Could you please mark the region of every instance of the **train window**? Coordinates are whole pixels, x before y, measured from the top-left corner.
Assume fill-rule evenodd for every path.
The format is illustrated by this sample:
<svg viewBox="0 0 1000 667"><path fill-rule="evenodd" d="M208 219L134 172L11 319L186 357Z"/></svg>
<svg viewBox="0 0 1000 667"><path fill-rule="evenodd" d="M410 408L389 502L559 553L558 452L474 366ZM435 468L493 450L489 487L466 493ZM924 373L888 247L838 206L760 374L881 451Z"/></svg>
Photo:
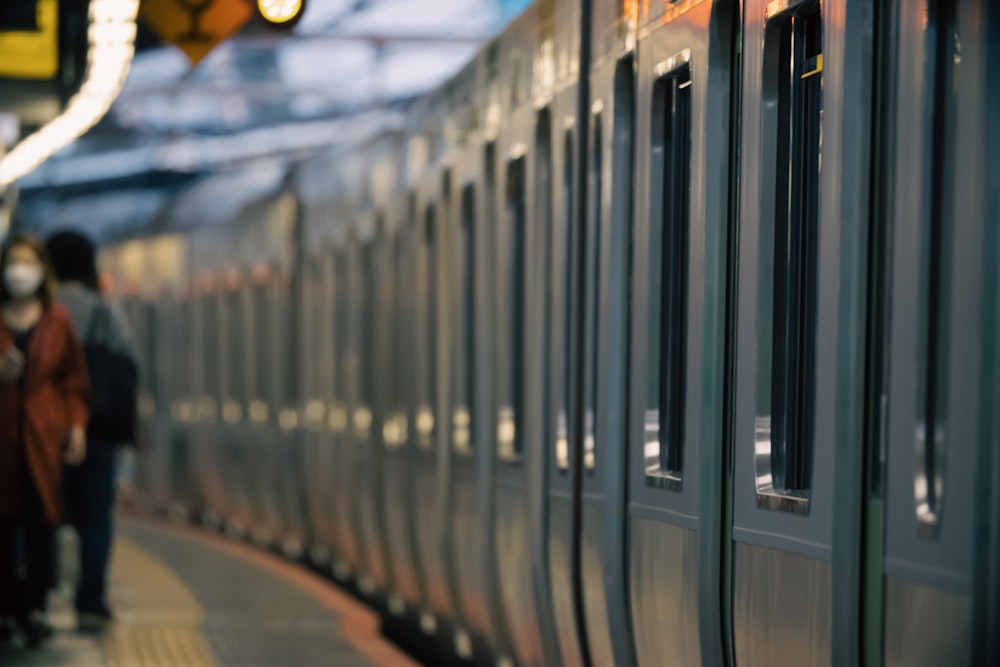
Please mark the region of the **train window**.
<svg viewBox="0 0 1000 667"><path fill-rule="evenodd" d="M688 286L690 158L691 142L691 71L684 53L677 59L681 64L658 80L654 85L653 108L650 222L649 304L652 312L648 320L649 364L645 426L645 468L648 476L679 482L682 478L686 371L687 303Z"/></svg>
<svg viewBox="0 0 1000 667"><path fill-rule="evenodd" d="M561 190L562 217L559 228L560 236L552 250L558 254L553 262L553 283L556 289L552 299L556 305L550 316L559 329L552 343L559 351L559 365L555 373L557 379L553 413L555 417L555 451L557 468L565 473L570 467L569 444L569 413L572 334L570 301L574 210L573 190L574 138L571 131L567 131L564 137L563 164Z"/></svg>
<svg viewBox="0 0 1000 667"><path fill-rule="evenodd" d="M498 417L498 450L501 458L510 461L518 461L523 453L523 383L525 343L525 310L524 306L525 282L526 204L525 158L519 158L508 163L506 203L507 221L501 268L502 281L501 314L508 328L506 336L507 346L501 360L501 372L500 413Z"/></svg>
<svg viewBox="0 0 1000 667"><path fill-rule="evenodd" d="M956 40L954 3L938 0L929 4L925 50L929 55L925 61L925 75L929 84L925 88L924 133L931 150L924 160L924 217L921 223L921 256L918 347L918 358L923 362L917 374L918 420L915 431L915 448L918 458L915 486L916 512L922 538L935 538L938 533L940 505L943 492L943 446L946 435L945 424L948 376L948 330L951 320L947 295L949 290L951 235L944 221L946 208L944 187L948 161L949 107L951 101L959 50Z"/></svg>
<svg viewBox="0 0 1000 667"><path fill-rule="evenodd" d="M202 335L204 355L203 364L204 381L202 387L205 398L203 404L199 409L203 418L214 419L216 415L218 397L220 393L220 335L218 306L215 294L206 294L202 301Z"/></svg>
<svg viewBox="0 0 1000 667"><path fill-rule="evenodd" d="M374 242L363 244L360 254L360 291L357 306L360 319L360 336L358 348L360 367L360 374L358 378L359 397L361 405L370 410L375 406L375 378L376 370L375 359L376 347L375 343L376 329L375 317L377 305L377 296L375 287L376 270Z"/></svg>
<svg viewBox="0 0 1000 667"><path fill-rule="evenodd" d="M588 204L586 237L587 243L586 300L585 306L586 326L585 331L584 424L584 467L589 470L596 469L597 437L599 348L598 340L600 325L599 313L600 305L601 263L601 233L603 170L603 116L600 112L593 117L593 131L588 189L589 199Z"/></svg>
<svg viewBox="0 0 1000 667"><path fill-rule="evenodd" d="M335 357L332 390L332 396L335 406L330 418L332 427L338 430L345 428L347 420L344 406L347 398L346 392L350 353L349 345L348 276L347 261L342 253L337 253L333 260L333 309L335 313L332 346Z"/></svg>
<svg viewBox="0 0 1000 667"><path fill-rule="evenodd" d="M253 295L253 310L255 317L253 356L255 360L255 372L254 401L258 403L263 402L263 406L258 405L251 408L251 418L258 423L266 419L267 413L268 388L271 380L269 368L269 364L273 351L270 338L272 316L268 285L264 283L260 283L254 286Z"/></svg>
<svg viewBox="0 0 1000 667"><path fill-rule="evenodd" d="M243 292L234 290L227 293L225 297L226 305L227 361L228 365L226 375L229 385L226 393L228 399L240 404L247 398L246 393L248 377L244 352L246 336L246 324L243 311ZM235 422L236 414L230 415ZM231 412L237 409L234 405Z"/></svg>
<svg viewBox="0 0 1000 667"><path fill-rule="evenodd" d="M758 420L758 429L769 422L770 454L770 485L779 495L805 497L811 485L817 284L823 68L821 11L816 1L769 22L766 35L765 92L775 103L776 125L775 144L773 244L769 250L773 269L762 284L762 290L770 290L770 333L763 345L769 345L770 365L760 373L770 373L764 399L770 401L769 414ZM779 505L793 509L797 505Z"/></svg>
<svg viewBox="0 0 1000 667"><path fill-rule="evenodd" d="M154 397L159 397L163 389L160 382L159 348L160 332L157 321L157 310L154 303L145 303L142 309L144 324L143 341L145 346L144 361L141 376L142 381L148 392Z"/></svg>
<svg viewBox="0 0 1000 667"><path fill-rule="evenodd" d="M436 400L437 378L437 291L436 210L434 205L430 203L425 210L422 240L420 283L423 293L421 297L420 308L422 312L423 330L422 342L424 349L421 355L424 371L421 383L421 392L416 420L416 427L421 447L432 448L435 419L434 407Z"/></svg>
<svg viewBox="0 0 1000 667"><path fill-rule="evenodd" d="M474 185L466 185L461 194L461 219L455 251L453 283L456 287L455 303L456 321L456 339L459 343L455 351L454 365L453 430L453 443L458 452L470 452L473 443L472 429L475 400L475 310L476 274L474 270L476 229L475 222L475 194Z"/></svg>

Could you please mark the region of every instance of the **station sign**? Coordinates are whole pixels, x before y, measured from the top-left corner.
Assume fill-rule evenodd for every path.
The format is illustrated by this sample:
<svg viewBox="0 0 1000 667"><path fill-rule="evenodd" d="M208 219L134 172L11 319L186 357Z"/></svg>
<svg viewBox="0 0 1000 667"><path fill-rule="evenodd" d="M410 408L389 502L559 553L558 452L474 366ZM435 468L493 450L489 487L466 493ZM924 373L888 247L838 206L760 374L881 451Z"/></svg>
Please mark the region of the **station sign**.
<svg viewBox="0 0 1000 667"><path fill-rule="evenodd" d="M32 2L12 2L1 0L6 6L0 14L0 77L14 79L37 80L52 80L59 74L59 0L36 0Z"/></svg>
<svg viewBox="0 0 1000 667"><path fill-rule="evenodd" d="M216 46L240 30L255 14L248 0L143 0L140 9L140 18L163 42L175 45L183 51L195 66Z"/></svg>

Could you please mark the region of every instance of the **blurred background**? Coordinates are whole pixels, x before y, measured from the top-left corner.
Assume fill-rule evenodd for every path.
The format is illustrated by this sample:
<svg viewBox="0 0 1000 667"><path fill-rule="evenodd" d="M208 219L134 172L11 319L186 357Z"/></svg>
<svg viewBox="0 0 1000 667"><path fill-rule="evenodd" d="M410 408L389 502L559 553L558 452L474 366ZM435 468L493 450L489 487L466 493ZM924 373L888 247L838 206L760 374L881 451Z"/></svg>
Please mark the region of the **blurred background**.
<svg viewBox="0 0 1000 667"><path fill-rule="evenodd" d="M239 208L251 188L232 189L234 180L255 185L257 194L279 185L289 161L310 155L350 137L353 141L385 128L408 103L456 73L482 45L530 3L526 0L308 0L295 26L270 27L254 17L195 63L177 46L162 42L150 18L183 5L205 4L203 0L143 0L132 68L110 111L92 129L7 190L4 200L17 203L17 216L24 225L41 233L60 227L84 225L103 241L156 223L186 192L197 199L195 225ZM31 122L21 113L22 132Z"/></svg>

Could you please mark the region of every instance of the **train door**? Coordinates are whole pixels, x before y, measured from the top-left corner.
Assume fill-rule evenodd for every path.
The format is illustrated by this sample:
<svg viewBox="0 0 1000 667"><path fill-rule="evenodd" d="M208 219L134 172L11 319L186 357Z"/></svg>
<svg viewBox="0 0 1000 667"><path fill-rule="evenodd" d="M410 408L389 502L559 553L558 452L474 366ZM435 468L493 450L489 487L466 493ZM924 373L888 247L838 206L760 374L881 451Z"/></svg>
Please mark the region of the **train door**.
<svg viewBox="0 0 1000 667"><path fill-rule="evenodd" d="M276 312L275 331L275 405L277 412L277 422L275 432L276 458L282 529L281 549L287 557L298 558L304 549L307 531L305 521L303 490L301 475L302 422L300 408L300 356L307 352L299 346L300 314L299 291L302 280L303 268L298 262L302 255L294 255L292 264L282 266L274 287Z"/></svg>
<svg viewBox="0 0 1000 667"><path fill-rule="evenodd" d="M527 286L534 284L534 267L529 266L530 255L537 251L536 233L546 222L533 217L529 206L533 203L537 154L525 147L533 146L537 112L525 105L508 115L504 135L498 146L498 215L493 232L495 258L494 281L496 332L493 344L493 368L495 443L495 550L505 628L509 634L514 661L522 667L545 664L532 577L531 517L540 510L541 477L536 486L528 484L540 467L540 440L533 430L543 398L540 383L531 371L537 369L542 338L530 315L537 296ZM523 60L523 51L508 59L514 66L508 76L513 86L517 84L520 72L513 71ZM537 364L528 366L529 357Z"/></svg>
<svg viewBox="0 0 1000 667"><path fill-rule="evenodd" d="M585 161L586 204L577 219L583 251L581 327L583 351L577 358L582 370L582 398L575 441L580 457L580 510L579 563L581 615L591 664L595 667L633 664L629 638L625 567L625 465L627 421L628 363L633 182L634 62L632 52L633 16L625 11L627 2L595 6L592 18L592 51L589 63L590 86L589 109L585 119L590 133Z"/></svg>
<svg viewBox="0 0 1000 667"><path fill-rule="evenodd" d="M220 329L217 291L213 284L197 296L198 320L197 341L200 358L199 362L200 372L197 405L196 409L198 441L195 447L201 488L205 501L205 508L202 518L206 525L215 528L220 527L230 511L230 503L224 478L227 470L222 457L222 445L218 425L219 407L220 357Z"/></svg>
<svg viewBox="0 0 1000 667"><path fill-rule="evenodd" d="M548 502L547 519L549 587L557 637L557 647L563 666L576 667L584 664L574 599L574 523L572 466L577 453L570 445L570 430L573 384L577 379L574 362L575 316L573 300L575 288L573 255L579 233L576 228L577 193L579 174L576 121L578 88L574 85L556 96L552 106L556 134L553 145L553 171L557 180L551 224L550 269L547 277L551 296L549 307L548 402L546 432L548 467Z"/></svg>
<svg viewBox="0 0 1000 667"><path fill-rule="evenodd" d="M386 543L379 516L382 512L381 465L381 454L376 446L377 440L374 436L374 426L376 422L377 394L376 336L378 308L377 290L379 229L373 228L361 231L368 234L356 243L355 278L352 291L353 331L354 342L353 352L356 356L356 373L353 378L354 400L352 423L353 440L356 459L355 473L358 481L353 501L358 505L361 530L366 555L361 582L362 592L369 596L375 596L388 589L388 567Z"/></svg>
<svg viewBox="0 0 1000 667"><path fill-rule="evenodd" d="M784 2L749 1L744 5L739 244L733 440L732 593L735 663L774 664L776 655L787 664L829 665L853 663L858 653L861 576L865 365L871 132L873 19L868 3L843 0Z"/></svg>
<svg viewBox="0 0 1000 667"><path fill-rule="evenodd" d="M881 175L886 197L877 212L884 227L884 336L872 345L885 363L871 406L880 417L872 450L868 492L869 520L885 533L871 537L866 651L871 658L887 665L996 665L997 586L989 571L997 561L996 467L996 308L997 218L996 183L986 176L997 155L988 151L986 141L996 117L987 116L988 74L994 62L988 55L988 1L897 1L879 17L894 29L896 51L890 58L896 69L887 97L896 101L884 114L886 152Z"/></svg>
<svg viewBox="0 0 1000 667"><path fill-rule="evenodd" d="M170 456L168 462L171 481L171 515L176 519L187 519L199 508L196 479L191 463L190 428L194 412L194 337L192 329L193 298L190 294L176 294L172 304L174 315L173 357L175 361L174 382L173 424L170 435Z"/></svg>
<svg viewBox="0 0 1000 667"><path fill-rule="evenodd" d="M333 393L328 421L331 431L337 464L334 473L337 540L339 551L335 566L335 573L342 581L354 574L360 587L366 556L361 534L358 505L355 499L357 492L357 457L351 433L354 379L357 373L357 356L355 350L354 319L352 293L353 279L351 246L355 243L352 238L334 252L332 308L335 314L333 339L330 343L336 356Z"/></svg>
<svg viewBox="0 0 1000 667"><path fill-rule="evenodd" d="M335 254L325 246L320 255L316 286L312 301L316 319L314 344L319 365L316 377L314 404L306 410L314 410L321 415L321 423L316 425L316 455L315 462L319 479L316 497L316 523L314 529L319 548L328 550L327 558L335 576L341 568L337 568L337 556L340 552L337 527L336 480L338 466L333 434L337 412L334 403L337 378L336 328L337 318L335 295L336 263Z"/></svg>
<svg viewBox="0 0 1000 667"><path fill-rule="evenodd" d="M221 418L225 428L224 438L226 475L229 481L232 504L231 514L227 521L227 529L233 536L244 535L254 524L251 497L252 489L247 486L248 464L247 432L244 412L248 401L248 379L247 334L245 314L247 291L241 279L237 278L227 285L222 297L222 308L221 327L224 345L221 355L223 364Z"/></svg>
<svg viewBox="0 0 1000 667"><path fill-rule="evenodd" d="M381 436L385 459L385 491L387 519L387 529L396 589L389 601L389 611L394 615L410 614L419 615L427 606L417 547L416 514L413 501L413 481L412 474L413 452L408 411L413 389L414 352L412 320L412 265L410 261L412 200L408 200L407 205L400 207L403 219L386 242L382 275L385 291L383 299L394 322L387 330L382 375L385 385L383 401L385 406L381 429Z"/></svg>
<svg viewBox="0 0 1000 667"><path fill-rule="evenodd" d="M148 400L142 400L151 416L143 425L146 430L150 448L137 462L137 467L147 469L148 486L142 490L149 494L150 509L169 507L169 467L166 459L169 452L168 442L171 419L171 366L169 361L172 357L170 333L163 314L166 307L164 299L156 299L154 294L144 308L147 335L142 339L147 345L149 362L142 374L148 388Z"/></svg>
<svg viewBox="0 0 1000 667"><path fill-rule="evenodd" d="M482 327L478 317L484 306L476 297L485 279L483 266L477 261L476 246L487 232L483 214L482 158L478 142L457 161L457 170L467 181L458 181L457 212L452 219L449 245L449 321L451 342L449 395L450 433L452 528L448 546L454 570L460 630L456 637L456 652L465 659L485 652L485 645L496 645L493 635L495 623L488 600L484 529L488 525L482 513L481 492L490 482L480 482L478 476L479 460L490 451L477 437L476 426L482 418L478 401L484 377L478 354L482 340Z"/></svg>
<svg viewBox="0 0 1000 667"><path fill-rule="evenodd" d="M412 420L414 433L412 502L415 508L414 525L420 569L428 606L421 615L420 626L426 634L441 637L444 644L450 645L450 637L444 620L455 618L455 599L451 561L446 548L448 527L453 509L446 501L450 483L450 461L447 449L447 407L445 403L447 355L446 304L442 298L447 284L444 241L449 217L450 173L430 169L423 179L416 197L412 233L414 319L416 323L414 385Z"/></svg>
<svg viewBox="0 0 1000 667"><path fill-rule="evenodd" d="M322 288L322 259L309 253L300 243L298 252L301 267L296 299L298 315L298 332L295 348L299 351L296 360L298 367L300 456L297 469L301 484L306 529L309 537L309 560L319 568L328 564L329 550L324 537L324 519L321 498L326 481L320 461L320 436L325 423L325 405L319 398L320 375L324 370L324 362L319 344L322 314L318 297Z"/></svg>
<svg viewBox="0 0 1000 667"><path fill-rule="evenodd" d="M663 665L722 665L724 640L722 598L725 458L727 257L729 249L729 177L731 68L737 16L735 3L704 2L684 12L667 8L640 17L638 68L636 178L636 220L634 246L627 529L629 592L636 661L639 667Z"/></svg>

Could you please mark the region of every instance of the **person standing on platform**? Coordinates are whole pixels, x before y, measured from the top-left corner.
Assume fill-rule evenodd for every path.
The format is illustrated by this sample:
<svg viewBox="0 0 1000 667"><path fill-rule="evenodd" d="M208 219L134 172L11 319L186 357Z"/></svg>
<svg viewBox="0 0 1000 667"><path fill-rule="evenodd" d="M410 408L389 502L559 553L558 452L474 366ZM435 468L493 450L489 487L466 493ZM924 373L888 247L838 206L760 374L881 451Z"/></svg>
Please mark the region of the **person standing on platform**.
<svg viewBox="0 0 1000 667"><path fill-rule="evenodd" d="M87 447L85 430L89 415L89 385L85 358L67 311L54 302L53 278L45 246L30 236L13 235L0 250L0 615L13 620L30 646L37 646L53 633L45 618L48 591L55 564L55 530L61 515L62 464L79 465L85 459ZM14 543L18 540L26 578L19 575Z"/></svg>
<svg viewBox="0 0 1000 667"><path fill-rule="evenodd" d="M113 510L115 502L117 456L120 445L135 443L138 419L136 411L138 366L129 328L123 315L103 298L99 290L95 247L87 237L77 232L67 230L55 234L46 241L58 284L56 295L58 301L69 311L84 348L92 384L92 409L87 431L89 450L88 458L81 466L65 470L64 493L68 521L78 533L80 545L80 579L75 599L79 628L84 631L100 629L114 618L107 599L107 573L113 541Z"/></svg>

